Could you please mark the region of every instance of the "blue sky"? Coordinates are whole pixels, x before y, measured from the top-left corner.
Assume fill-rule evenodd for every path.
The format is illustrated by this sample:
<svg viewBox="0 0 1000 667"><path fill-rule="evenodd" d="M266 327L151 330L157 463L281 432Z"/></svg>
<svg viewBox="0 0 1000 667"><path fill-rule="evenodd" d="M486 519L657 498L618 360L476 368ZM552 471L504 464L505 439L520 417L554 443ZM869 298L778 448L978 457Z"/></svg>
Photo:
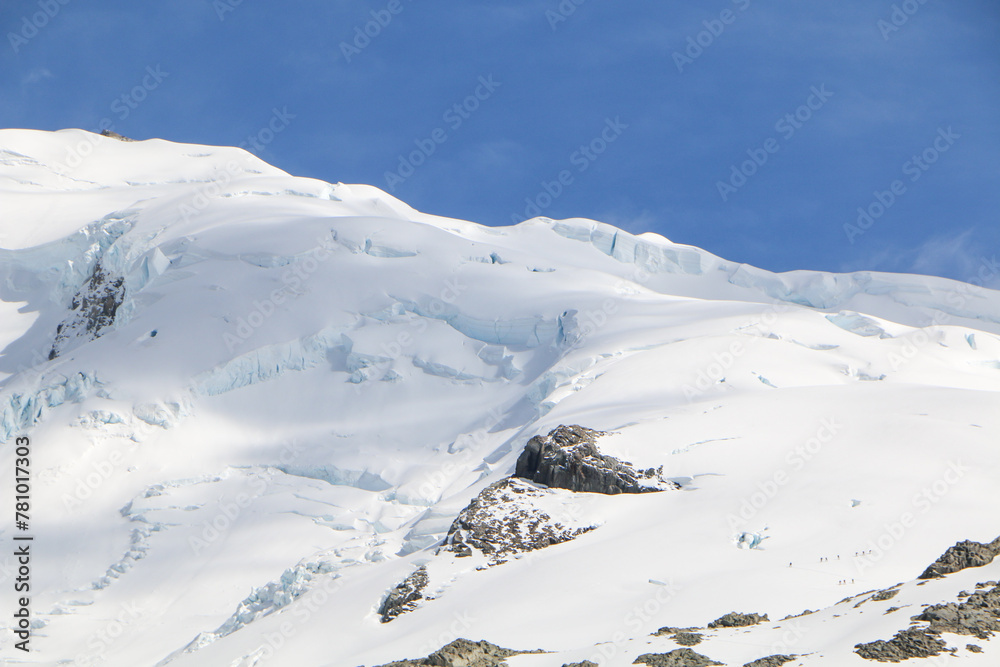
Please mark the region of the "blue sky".
<svg viewBox="0 0 1000 667"><path fill-rule="evenodd" d="M4 0L0 5L0 127L97 129L104 120L127 136L219 145L246 144L264 159L295 175L382 187L420 210L499 226L538 212L553 218L590 217L636 232L654 231L729 259L771 269L878 270L924 273L1000 286L995 258L1000 253L1000 4L993 0L841 0L834 2L735 0L648 1L550 0L435 2L428 0L345 0L280 3L257 0L173 0L167 4L124 0Z"/></svg>

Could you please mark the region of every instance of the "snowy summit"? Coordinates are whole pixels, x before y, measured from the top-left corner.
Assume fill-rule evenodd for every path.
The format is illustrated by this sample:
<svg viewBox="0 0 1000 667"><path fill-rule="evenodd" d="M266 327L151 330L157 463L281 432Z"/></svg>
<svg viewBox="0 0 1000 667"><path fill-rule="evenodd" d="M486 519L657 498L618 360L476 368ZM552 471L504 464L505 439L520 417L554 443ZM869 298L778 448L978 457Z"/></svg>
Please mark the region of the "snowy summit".
<svg viewBox="0 0 1000 667"><path fill-rule="evenodd" d="M766 272L651 234L634 235L595 220L534 218L508 228L421 214L378 188L296 178L239 149L107 138L82 131L1 130L0 135L0 466L9 514L0 564L5 608L0 648L11 664L187 667L445 665L763 665L846 666L912 658L907 664L998 664L1000 620L1000 493L1000 292L940 278L879 273ZM17 553L30 553L30 574L19 577Z"/></svg>

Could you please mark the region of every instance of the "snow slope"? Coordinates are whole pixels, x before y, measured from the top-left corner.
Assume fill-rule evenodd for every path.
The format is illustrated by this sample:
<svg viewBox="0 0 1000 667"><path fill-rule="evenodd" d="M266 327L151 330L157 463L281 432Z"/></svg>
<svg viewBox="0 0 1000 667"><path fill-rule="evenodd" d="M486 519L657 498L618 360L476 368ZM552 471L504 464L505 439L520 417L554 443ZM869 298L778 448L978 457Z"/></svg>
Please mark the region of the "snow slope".
<svg viewBox="0 0 1000 667"><path fill-rule="evenodd" d="M1000 293L940 278L874 273L766 272L649 234L634 236L598 221L537 218L505 229L423 214L376 188L292 177L241 150L153 141L127 143L79 131L0 130L0 474L7 490L14 475L13 438L28 434L32 443L32 652L15 651L10 614L4 615L0 652L15 664L220 666L278 665L352 667L422 657L459 636L548 653L511 657L510 667L549 667L586 659L624 666L641 654L677 648L658 628L702 626L730 611L767 613L774 623L715 634L695 650L734 666L773 653L796 653L802 665L861 665L854 644L892 637L919 609L1000 576L1000 562L918 586L912 579L959 539L988 542L1000 535ZM602 430L601 450L644 468L661 466L681 490L616 496L541 489L538 505L566 527L597 527L567 541L487 568L485 558L436 553L454 518L483 488L511 474L525 441L564 423ZM431 583L417 609L381 624L377 611L387 592L423 564ZM837 601L907 581L893 605L913 610L882 614L888 604ZM967 637L945 636L964 664L997 664L1000 649L985 641L980 655L966 650ZM13 557L5 554L0 575L12 606ZM776 620L807 609L822 611L782 624ZM3 523L5 545L17 531Z"/></svg>

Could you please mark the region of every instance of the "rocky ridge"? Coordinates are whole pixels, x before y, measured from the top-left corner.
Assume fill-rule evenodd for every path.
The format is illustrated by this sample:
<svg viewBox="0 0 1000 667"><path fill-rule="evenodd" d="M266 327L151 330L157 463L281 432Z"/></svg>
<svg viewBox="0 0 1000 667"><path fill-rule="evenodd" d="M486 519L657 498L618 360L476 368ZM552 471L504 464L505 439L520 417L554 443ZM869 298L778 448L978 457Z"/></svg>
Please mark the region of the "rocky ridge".
<svg viewBox="0 0 1000 667"><path fill-rule="evenodd" d="M405 612L413 610L423 597L423 592L429 581L426 567L420 567L412 573L392 590L383 601L378 610L382 623L387 623Z"/></svg>
<svg viewBox="0 0 1000 667"><path fill-rule="evenodd" d="M605 433L576 425L568 426L560 425L545 436L536 436L530 439L516 463L515 476L551 487L567 489L572 491L609 494L653 492L681 488L677 484L662 478L662 466L657 469L636 470L631 464L600 452L596 440Z"/></svg>
<svg viewBox="0 0 1000 667"><path fill-rule="evenodd" d="M109 275L98 261L92 274L84 286L73 298L70 305L71 315L56 327L56 334L48 358L53 359L59 355L71 340L77 337L83 337L91 340L99 337L114 324L117 312L125 299L124 278Z"/></svg>
<svg viewBox="0 0 1000 667"><path fill-rule="evenodd" d="M550 493L518 478L506 478L487 487L457 516L448 532L443 549L455 553L460 557L471 556L474 548L485 554L493 565L505 562L511 555L536 550L567 541L596 528L592 526L569 528L532 503Z"/></svg>
<svg viewBox="0 0 1000 667"><path fill-rule="evenodd" d="M863 658L883 662L898 662L909 659L935 656L945 651L952 651L940 637L942 633L974 636L980 639L988 639L1000 630L1000 585L996 581L978 585L983 589L971 594L959 594L965 601L929 605L919 614L911 617L911 621L928 623L926 626L909 627L896 633L891 639L859 644L855 646L855 652ZM971 567L979 567L992 561L995 554L991 554L994 546L1000 542L1000 538L987 546L977 542L963 541L950 548L921 575L919 579L936 578ZM895 593L893 588L879 593ZM893 595L884 595L881 599L887 599Z"/></svg>
<svg viewBox="0 0 1000 667"><path fill-rule="evenodd" d="M988 544L971 541L962 541L949 548L917 578L926 579L937 578L972 567L979 567L989 564L1000 552L1000 536Z"/></svg>
<svg viewBox="0 0 1000 667"><path fill-rule="evenodd" d="M378 667L503 667L507 664L505 658L516 655L528 653L541 653L541 650L521 651L503 648L486 641L472 641L461 638L450 643L426 657L419 659L395 661Z"/></svg>

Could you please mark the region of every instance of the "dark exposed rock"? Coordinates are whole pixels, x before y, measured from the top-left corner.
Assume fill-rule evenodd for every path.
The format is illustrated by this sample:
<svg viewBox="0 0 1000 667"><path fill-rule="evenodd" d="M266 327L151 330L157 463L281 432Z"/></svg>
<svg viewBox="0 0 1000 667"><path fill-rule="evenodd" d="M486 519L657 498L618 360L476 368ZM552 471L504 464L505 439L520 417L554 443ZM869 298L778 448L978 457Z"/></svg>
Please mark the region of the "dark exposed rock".
<svg viewBox="0 0 1000 667"><path fill-rule="evenodd" d="M561 667L599 667L598 664L588 660L583 661L574 663L566 663Z"/></svg>
<svg viewBox="0 0 1000 667"><path fill-rule="evenodd" d="M632 664L645 664L651 667L705 667L725 664L713 660L688 648L683 648L664 653L655 654L651 653L638 656Z"/></svg>
<svg viewBox="0 0 1000 667"><path fill-rule="evenodd" d="M708 624L708 628L713 629L717 628L740 627L750 626L769 621L767 614L761 615L755 613L747 614L742 614L735 612L731 612Z"/></svg>
<svg viewBox="0 0 1000 667"><path fill-rule="evenodd" d="M984 640L1000 629L1000 584L987 591L978 591L969 595L963 602L932 605L925 608L922 613L910 620L928 622L927 627L913 627L900 631L889 641L880 640L855 646L856 653L866 659L884 662L898 662L909 658L934 656L946 650L946 643L938 638L942 632L975 636ZM885 613L897 610L893 607Z"/></svg>
<svg viewBox="0 0 1000 667"><path fill-rule="evenodd" d="M995 632L1000 631L1000 585L988 591L980 591L968 596L964 602L932 605L924 609L921 614L914 616L912 620L929 622L929 631L934 633L949 632L957 634L972 635L980 639L987 639Z"/></svg>
<svg viewBox="0 0 1000 667"><path fill-rule="evenodd" d="M702 640L703 635L698 633L682 632L678 632L671 637L676 643L682 646L693 646L699 644Z"/></svg>
<svg viewBox="0 0 1000 667"><path fill-rule="evenodd" d="M953 603L930 606L913 619L930 622L929 630L936 633L945 631L957 634L973 635L980 639L988 639L995 631L1000 630L1000 620L988 612L981 609L971 608Z"/></svg>
<svg viewBox="0 0 1000 667"><path fill-rule="evenodd" d="M908 628L899 632L889 641L880 640L855 646L855 652L864 659L882 662L898 662L911 658L922 658L938 655L946 648L946 643L924 629L918 628Z"/></svg>
<svg viewBox="0 0 1000 667"><path fill-rule="evenodd" d="M536 436L530 439L517 461L515 476L549 486L573 491L609 494L651 492L681 487L662 478L662 468L638 471L629 463L599 452L595 440L604 433L579 426L566 426L562 425L549 432L546 437Z"/></svg>
<svg viewBox="0 0 1000 667"><path fill-rule="evenodd" d="M980 646L973 644L967 644L966 649L971 652L976 653L982 653L982 649Z"/></svg>
<svg viewBox="0 0 1000 667"><path fill-rule="evenodd" d="M114 324L116 314L125 299L124 279L120 277L115 278L106 273L98 261L91 276L80 291L73 298L69 308L74 312L65 320L57 326L56 333L48 358L53 359L59 355L66 342L75 337L83 337L91 340L100 337L106 329Z"/></svg>
<svg viewBox="0 0 1000 667"><path fill-rule="evenodd" d="M541 650L527 651L519 651L503 648L486 641L472 641L460 638L452 642L425 658L419 659L396 661L379 667L503 667L507 665L505 658L515 655L527 653L541 653Z"/></svg>
<svg viewBox="0 0 1000 667"><path fill-rule="evenodd" d="M518 478L508 478L488 486L457 516L450 528L443 548L463 556L471 556L474 548L490 557L492 565L503 562L511 555L535 550L571 540L595 527L569 528L532 504L532 499L545 496L550 493Z"/></svg>
<svg viewBox="0 0 1000 667"><path fill-rule="evenodd" d="M899 592L900 588L891 588L889 589L881 590L872 595L871 600L874 601L883 601L891 599L896 596Z"/></svg>
<svg viewBox="0 0 1000 667"><path fill-rule="evenodd" d="M674 635L672 634L691 632L701 629L697 627L690 627L684 628L668 626L665 626L658 629L652 636L661 636L667 634Z"/></svg>
<svg viewBox="0 0 1000 667"><path fill-rule="evenodd" d="M992 542L987 544L971 541L962 541L950 547L917 578L924 579L937 578L972 567L980 567L990 563L1000 551L1000 536Z"/></svg>
<svg viewBox="0 0 1000 667"><path fill-rule="evenodd" d="M382 603L378 611L381 616L381 623L387 623L403 613L413 610L419 600L423 599L422 592L428 583L428 575L425 567L420 567L412 573L391 591Z"/></svg>
<svg viewBox="0 0 1000 667"><path fill-rule="evenodd" d="M134 142L135 140L130 138L108 129L106 129L101 131L101 136L116 139L125 142Z"/></svg>
<svg viewBox="0 0 1000 667"><path fill-rule="evenodd" d="M743 665L743 667L780 667L786 663L791 661L797 658L797 655L791 655L778 654L774 655L763 657Z"/></svg>
<svg viewBox="0 0 1000 667"><path fill-rule="evenodd" d="M855 597L861 597L862 599L852 606L857 608L868 602L873 601L877 602L891 599L897 595L900 589L895 587L872 592L872 590ZM868 597L863 597L869 593L873 593Z"/></svg>

